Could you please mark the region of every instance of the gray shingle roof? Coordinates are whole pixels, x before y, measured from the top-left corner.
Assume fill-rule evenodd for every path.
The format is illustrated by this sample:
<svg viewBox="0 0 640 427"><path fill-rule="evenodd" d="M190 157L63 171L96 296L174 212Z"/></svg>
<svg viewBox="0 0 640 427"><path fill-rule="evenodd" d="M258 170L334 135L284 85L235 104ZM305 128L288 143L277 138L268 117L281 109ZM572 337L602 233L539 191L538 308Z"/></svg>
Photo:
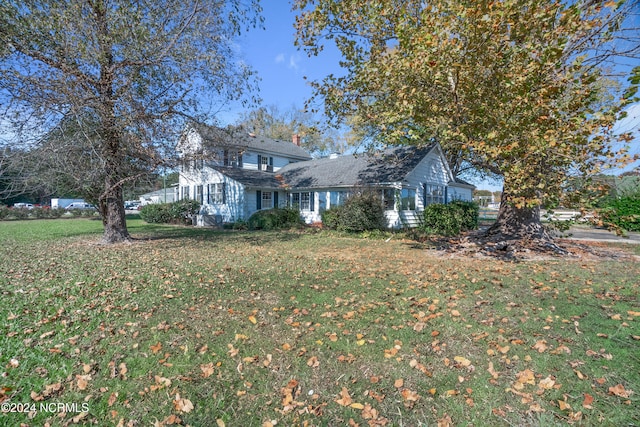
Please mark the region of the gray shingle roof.
<svg viewBox="0 0 640 427"><path fill-rule="evenodd" d="M260 136L252 136L241 129L224 129L203 124L192 124L193 128L196 129L201 136L205 147L236 147L248 150L253 150L262 153L278 155L292 159L302 161L312 159L307 151L289 141L276 140Z"/></svg>
<svg viewBox="0 0 640 427"><path fill-rule="evenodd" d="M372 154L347 155L334 158L326 158L290 164L278 171L287 187L296 188L314 188L366 186L372 184L401 182L436 145L431 145L421 148L410 146L401 146L388 149L380 153Z"/></svg>
<svg viewBox="0 0 640 427"><path fill-rule="evenodd" d="M247 187L254 188L266 188L277 189L283 187L282 182L282 177L276 173L262 171L228 167L212 167L216 170L228 177L242 184Z"/></svg>

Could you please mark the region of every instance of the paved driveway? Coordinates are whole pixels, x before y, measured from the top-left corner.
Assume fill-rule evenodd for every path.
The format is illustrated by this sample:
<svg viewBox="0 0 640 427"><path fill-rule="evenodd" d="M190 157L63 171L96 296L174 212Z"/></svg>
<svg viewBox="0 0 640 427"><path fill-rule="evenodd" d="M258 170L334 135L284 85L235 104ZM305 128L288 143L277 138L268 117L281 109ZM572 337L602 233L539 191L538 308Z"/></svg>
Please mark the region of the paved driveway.
<svg viewBox="0 0 640 427"><path fill-rule="evenodd" d="M610 242L614 242L632 244L640 244L640 233L628 233L628 237L617 236L616 234L605 229L592 228L580 226L573 226L568 232L563 234L564 238L572 240L593 241Z"/></svg>

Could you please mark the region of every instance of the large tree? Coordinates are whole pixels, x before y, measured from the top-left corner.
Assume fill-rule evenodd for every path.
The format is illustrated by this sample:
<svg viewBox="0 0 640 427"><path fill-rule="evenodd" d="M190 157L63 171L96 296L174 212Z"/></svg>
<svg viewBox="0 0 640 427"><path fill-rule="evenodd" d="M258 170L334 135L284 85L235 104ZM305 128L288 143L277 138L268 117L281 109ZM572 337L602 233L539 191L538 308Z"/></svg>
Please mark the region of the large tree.
<svg viewBox="0 0 640 427"><path fill-rule="evenodd" d="M610 160L625 161L624 151L617 151L618 143L627 141L630 135L615 135L613 128L622 108L632 100L633 90L622 91L607 79L607 61L615 57L638 55L637 33L620 26L639 3L621 3L584 0L563 3L549 0L506 0L484 1L436 0L323 1L300 0L295 3L300 13L297 19L297 42L312 55L319 54L326 40L333 40L343 55L344 75L331 75L315 84L315 96L323 99L327 115L338 124L347 119L386 142L419 144L438 139L453 162L462 160L504 179L503 201L496 224L486 235L498 239L548 239L539 217L540 204L555 205L561 202L569 175L596 175ZM627 36L636 38L635 43L625 44Z"/></svg>
<svg viewBox="0 0 640 427"><path fill-rule="evenodd" d="M349 142L347 138L334 129L320 129L317 121L311 112L294 107L283 112L276 106L267 106L250 111L241 117L238 124L253 133L274 139L285 140L290 140L294 133L302 137L301 146L315 156L321 156L333 153L342 153L347 149Z"/></svg>
<svg viewBox="0 0 640 427"><path fill-rule="evenodd" d="M3 0L0 5L0 105L3 111L1 135L8 135L11 145L25 150L42 149L43 142L53 149L52 129L61 128L57 141L73 145L72 154L87 150L87 162L93 170L91 184L104 224L104 242L116 242L129 239L123 204L123 185L172 157L172 150L184 120L203 119L203 105L215 105L212 101L245 100L255 87L252 71L236 58L234 39L244 29L261 23L259 0L168 0L146 1L122 0ZM72 138L64 138L71 131Z"/></svg>

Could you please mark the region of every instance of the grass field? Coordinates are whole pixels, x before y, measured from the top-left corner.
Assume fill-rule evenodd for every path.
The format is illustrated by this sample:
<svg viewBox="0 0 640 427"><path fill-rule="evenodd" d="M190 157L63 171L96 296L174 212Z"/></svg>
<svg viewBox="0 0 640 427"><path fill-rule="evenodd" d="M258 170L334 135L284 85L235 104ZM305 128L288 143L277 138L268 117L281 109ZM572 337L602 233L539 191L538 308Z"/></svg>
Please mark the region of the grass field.
<svg viewBox="0 0 640 427"><path fill-rule="evenodd" d="M640 264L637 259L598 260L558 259L512 263L495 260L453 257L396 236L380 239L351 237L322 231L258 232L228 232L143 224L138 218L129 220L130 232L139 239L130 245L100 246L100 221L71 219L0 222L0 399L3 404L0 425L199 426L428 426L526 426L574 425L625 426L640 425Z"/></svg>

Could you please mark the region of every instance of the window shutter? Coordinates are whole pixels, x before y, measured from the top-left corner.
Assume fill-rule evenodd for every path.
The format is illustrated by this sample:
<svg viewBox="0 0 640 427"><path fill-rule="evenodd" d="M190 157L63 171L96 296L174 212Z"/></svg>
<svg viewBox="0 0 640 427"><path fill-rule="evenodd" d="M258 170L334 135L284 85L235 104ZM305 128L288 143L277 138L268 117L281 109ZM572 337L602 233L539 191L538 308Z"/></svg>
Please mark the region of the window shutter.
<svg viewBox="0 0 640 427"><path fill-rule="evenodd" d="M278 193L279 192L275 191L273 193L273 198L274 208L278 208L279 207L278 198Z"/></svg>
<svg viewBox="0 0 640 427"><path fill-rule="evenodd" d="M226 204L226 183L223 182L221 185L222 185L222 204Z"/></svg>
<svg viewBox="0 0 640 427"><path fill-rule="evenodd" d="M423 208L426 208L427 204L427 185L426 183L422 183L423 193Z"/></svg>
<svg viewBox="0 0 640 427"><path fill-rule="evenodd" d="M311 212L315 212L315 196L314 192L310 192L310 210Z"/></svg>
<svg viewBox="0 0 640 427"><path fill-rule="evenodd" d="M243 168L243 153L242 151L238 151L238 166L239 168Z"/></svg>
<svg viewBox="0 0 640 427"><path fill-rule="evenodd" d="M223 155L223 165L225 166L229 166L229 154L228 150L224 150Z"/></svg>
<svg viewBox="0 0 640 427"><path fill-rule="evenodd" d="M257 162L258 166L258 170L262 170L262 156L260 155L258 155L258 160Z"/></svg>
<svg viewBox="0 0 640 427"><path fill-rule="evenodd" d="M256 191L256 204L257 210L261 210L262 208L261 203L261 199L262 195L260 190Z"/></svg>
<svg viewBox="0 0 640 427"><path fill-rule="evenodd" d="M445 186L444 189L444 198L443 203L446 204L448 203L448 186Z"/></svg>

